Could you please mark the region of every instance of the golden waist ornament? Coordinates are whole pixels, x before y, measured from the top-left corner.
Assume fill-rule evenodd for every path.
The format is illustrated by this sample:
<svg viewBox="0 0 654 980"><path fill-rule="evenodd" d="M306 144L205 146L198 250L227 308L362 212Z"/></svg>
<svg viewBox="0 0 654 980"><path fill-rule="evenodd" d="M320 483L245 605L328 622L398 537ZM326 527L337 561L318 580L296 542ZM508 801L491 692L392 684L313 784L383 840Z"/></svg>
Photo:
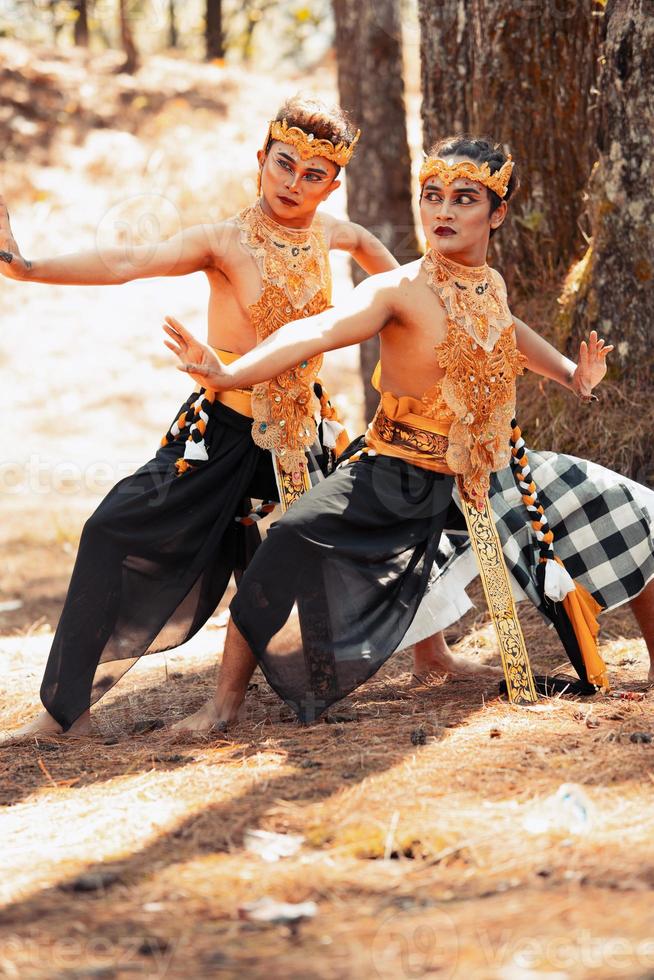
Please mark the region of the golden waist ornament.
<svg viewBox="0 0 654 980"><path fill-rule="evenodd" d="M216 392L215 400L237 412L248 417L252 418L252 387L246 387L242 388L235 388ZM216 348L212 348L224 364L231 364L242 355Z"/></svg>
<svg viewBox="0 0 654 980"><path fill-rule="evenodd" d="M387 391L384 395L365 437L366 445L379 454L398 457L423 468L438 472L447 473L451 472L446 462L446 455L448 447L447 424L426 417L416 412L404 411L400 400Z"/></svg>

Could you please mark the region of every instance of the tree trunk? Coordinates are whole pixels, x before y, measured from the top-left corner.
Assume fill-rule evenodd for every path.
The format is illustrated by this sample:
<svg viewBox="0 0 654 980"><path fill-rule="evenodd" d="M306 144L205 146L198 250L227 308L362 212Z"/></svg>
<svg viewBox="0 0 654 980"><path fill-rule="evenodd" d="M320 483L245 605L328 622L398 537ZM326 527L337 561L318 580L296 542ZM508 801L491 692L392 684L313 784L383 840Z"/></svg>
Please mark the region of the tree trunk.
<svg viewBox="0 0 654 980"><path fill-rule="evenodd" d="M130 22L129 21L129 0L119 0L120 34L121 40L121 44L126 56L126 60L121 70L129 74L133 74L139 68L139 61L138 52L134 41Z"/></svg>
<svg viewBox="0 0 654 980"><path fill-rule="evenodd" d="M218 59L222 59L225 55L222 21L222 7L221 0L207 0L206 5L206 24L205 28L206 60Z"/></svg>
<svg viewBox="0 0 654 980"><path fill-rule="evenodd" d="M73 7L76 17L74 25L74 40L76 45L81 46L88 46L89 40L87 0L75 0Z"/></svg>
<svg viewBox="0 0 654 980"><path fill-rule="evenodd" d="M421 38L421 70L423 139L425 151L438 139L456 133L468 132L471 128L469 82L471 76L473 47L470 41L471 26L470 21L470 0L419 0L418 8Z"/></svg>
<svg viewBox="0 0 654 980"><path fill-rule="evenodd" d="M511 209L511 218L494 240L494 258L511 286L519 281L526 287L551 271L562 271L571 259L580 255L585 245L578 224L583 192L595 157L596 114L592 112L603 26L601 8L595 0L434 0L418 0L422 32L423 121L426 150L437 138L465 131L494 138L511 150L520 174L521 190Z"/></svg>
<svg viewBox="0 0 654 980"><path fill-rule="evenodd" d="M607 0L607 34L599 86L599 160L590 178L589 191L592 243L583 260L571 271L564 293L560 329L563 337L570 337L570 354L574 357L579 340L595 329L617 348L609 357L610 380L601 399L595 421L585 440L599 452L600 461L619 467L621 472L654 486L654 454L651 435L654 424L654 353L652 345L652 319L654 308L654 224L651 217L654 206L654 17L649 0ZM581 431L579 409L569 424L571 436Z"/></svg>
<svg viewBox="0 0 654 980"><path fill-rule="evenodd" d="M401 27L398 0L334 0L340 101L362 131L361 141L348 167L346 184L349 216L380 238L402 265L419 256L412 209L411 165L405 115ZM378 358L379 346L376 337L361 347L361 368L365 386L366 414L369 420L376 409L378 397L369 384L369 379ZM353 266L354 281L359 282L365 274Z"/></svg>
<svg viewBox="0 0 654 980"><path fill-rule="evenodd" d="M168 39L169 47L175 49L178 44L178 33L176 19L175 0L169 0L168 5Z"/></svg>

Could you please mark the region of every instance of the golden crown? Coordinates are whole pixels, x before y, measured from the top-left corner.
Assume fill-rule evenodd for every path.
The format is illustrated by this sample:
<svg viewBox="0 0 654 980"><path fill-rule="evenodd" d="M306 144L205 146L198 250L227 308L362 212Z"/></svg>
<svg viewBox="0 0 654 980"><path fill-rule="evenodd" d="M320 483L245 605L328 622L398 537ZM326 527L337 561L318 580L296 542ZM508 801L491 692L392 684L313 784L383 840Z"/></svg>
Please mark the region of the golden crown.
<svg viewBox="0 0 654 980"><path fill-rule="evenodd" d="M420 184L423 185L429 177L438 176L446 186L458 178L466 178L481 183L496 193L500 198L504 198L507 192L508 184L514 167L514 163L510 154L506 161L498 171L491 173L490 168L487 162L483 162L480 166L470 161L462 161L449 165L445 160L435 157L428 157L423 163L420 173Z"/></svg>
<svg viewBox="0 0 654 980"><path fill-rule="evenodd" d="M360 137L360 129L350 143L340 142L335 145L328 139L318 139L312 134L308 134L298 127L288 125L287 119L271 121L264 147L267 147L269 140L273 139L294 146L303 161L318 156L326 158L341 167L346 166L351 159L356 145Z"/></svg>

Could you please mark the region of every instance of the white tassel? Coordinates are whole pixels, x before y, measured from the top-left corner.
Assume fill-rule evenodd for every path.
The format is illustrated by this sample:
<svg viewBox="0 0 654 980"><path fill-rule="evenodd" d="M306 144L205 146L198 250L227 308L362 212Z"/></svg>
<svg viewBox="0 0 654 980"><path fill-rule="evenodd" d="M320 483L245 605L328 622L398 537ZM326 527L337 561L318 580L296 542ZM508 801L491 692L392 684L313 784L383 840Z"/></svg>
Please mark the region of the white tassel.
<svg viewBox="0 0 654 980"><path fill-rule="evenodd" d="M188 460L201 461L208 461L208 456L204 440L198 443L188 439L185 444L184 458Z"/></svg>
<svg viewBox="0 0 654 980"><path fill-rule="evenodd" d="M323 435L322 441L325 448L332 449L336 447L338 437L344 430L344 426L335 420L323 419L322 423L323 427L322 431Z"/></svg>
<svg viewBox="0 0 654 980"><path fill-rule="evenodd" d="M546 596L554 601L562 601L567 595L575 590L575 583L565 568L553 559L548 559L545 566L545 572L544 589Z"/></svg>

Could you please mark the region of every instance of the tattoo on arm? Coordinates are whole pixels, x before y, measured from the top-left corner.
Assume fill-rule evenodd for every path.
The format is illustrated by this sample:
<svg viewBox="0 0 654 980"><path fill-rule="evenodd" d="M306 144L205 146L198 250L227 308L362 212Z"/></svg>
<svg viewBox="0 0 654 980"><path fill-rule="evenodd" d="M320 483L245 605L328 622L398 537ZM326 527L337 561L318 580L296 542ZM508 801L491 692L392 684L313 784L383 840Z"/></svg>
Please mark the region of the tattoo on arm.
<svg viewBox="0 0 654 980"><path fill-rule="evenodd" d="M0 250L0 260L9 264L13 261L13 254L4 250Z"/></svg>

